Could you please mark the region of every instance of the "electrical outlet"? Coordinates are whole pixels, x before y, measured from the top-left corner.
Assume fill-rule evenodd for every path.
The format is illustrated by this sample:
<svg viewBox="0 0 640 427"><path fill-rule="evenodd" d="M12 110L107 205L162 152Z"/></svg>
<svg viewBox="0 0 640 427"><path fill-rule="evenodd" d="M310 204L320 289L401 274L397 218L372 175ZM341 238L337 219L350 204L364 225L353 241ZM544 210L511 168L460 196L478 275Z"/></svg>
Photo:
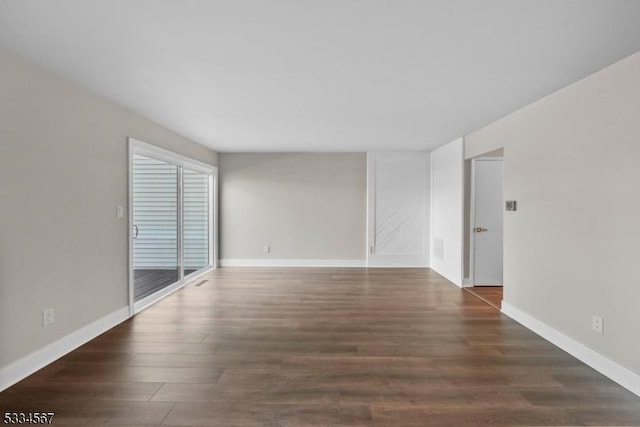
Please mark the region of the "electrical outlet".
<svg viewBox="0 0 640 427"><path fill-rule="evenodd" d="M593 315L592 318L592 329L597 332L601 334L603 334L603 322L604 322L603 318L595 315Z"/></svg>
<svg viewBox="0 0 640 427"><path fill-rule="evenodd" d="M124 216L124 207L125 206L120 205L116 206L116 217L119 218L123 218Z"/></svg>
<svg viewBox="0 0 640 427"><path fill-rule="evenodd" d="M44 310L43 309L42 316L43 327L45 327L55 322L55 315L54 310L53 308L49 308Z"/></svg>
<svg viewBox="0 0 640 427"><path fill-rule="evenodd" d="M263 248L263 253L265 254L269 254L271 249L270 246L271 245L265 245Z"/></svg>

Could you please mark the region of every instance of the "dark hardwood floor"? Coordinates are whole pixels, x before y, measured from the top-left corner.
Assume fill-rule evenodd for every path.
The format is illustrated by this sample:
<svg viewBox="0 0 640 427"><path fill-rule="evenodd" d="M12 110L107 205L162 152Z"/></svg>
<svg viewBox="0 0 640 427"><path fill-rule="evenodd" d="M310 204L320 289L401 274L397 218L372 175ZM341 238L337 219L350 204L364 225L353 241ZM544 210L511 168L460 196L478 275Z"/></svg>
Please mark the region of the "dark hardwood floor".
<svg viewBox="0 0 640 427"><path fill-rule="evenodd" d="M582 425L640 425L640 399L500 313L492 307L427 269L337 269L221 268L198 279L209 281L183 289L0 394L0 408L4 411L53 411L55 425L278 426L324 425L447 426Z"/></svg>

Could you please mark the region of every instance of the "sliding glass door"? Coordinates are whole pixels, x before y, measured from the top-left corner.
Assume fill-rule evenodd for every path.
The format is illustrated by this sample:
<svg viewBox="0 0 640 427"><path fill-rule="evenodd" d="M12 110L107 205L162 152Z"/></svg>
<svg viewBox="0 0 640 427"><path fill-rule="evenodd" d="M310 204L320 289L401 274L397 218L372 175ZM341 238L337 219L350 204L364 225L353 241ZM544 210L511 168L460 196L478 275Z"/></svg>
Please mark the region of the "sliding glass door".
<svg viewBox="0 0 640 427"><path fill-rule="evenodd" d="M207 267L210 265L210 208L209 196L210 192L209 185L210 178L209 174L183 168L183 214L184 236L183 252L184 274L188 275Z"/></svg>
<svg viewBox="0 0 640 427"><path fill-rule="evenodd" d="M215 266L215 249L213 232L215 228L215 190L217 169L132 139L130 139L130 219L131 223L130 252L130 293L132 313L137 312L185 284L188 279Z"/></svg>
<svg viewBox="0 0 640 427"><path fill-rule="evenodd" d="M133 159L133 222L134 298L137 302L180 280L178 248L178 167L163 161L134 154Z"/></svg>

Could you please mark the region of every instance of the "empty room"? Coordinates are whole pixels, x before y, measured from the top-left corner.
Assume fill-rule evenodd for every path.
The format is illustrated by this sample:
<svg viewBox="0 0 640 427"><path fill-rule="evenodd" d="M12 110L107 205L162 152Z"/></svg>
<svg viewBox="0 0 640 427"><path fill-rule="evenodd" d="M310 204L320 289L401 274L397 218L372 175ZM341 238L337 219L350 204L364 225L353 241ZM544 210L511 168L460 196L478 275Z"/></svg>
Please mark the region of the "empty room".
<svg viewBox="0 0 640 427"><path fill-rule="evenodd" d="M631 0L0 0L0 423L8 425L50 424L62 426L640 426L640 289L636 269L640 255L640 1Z"/></svg>

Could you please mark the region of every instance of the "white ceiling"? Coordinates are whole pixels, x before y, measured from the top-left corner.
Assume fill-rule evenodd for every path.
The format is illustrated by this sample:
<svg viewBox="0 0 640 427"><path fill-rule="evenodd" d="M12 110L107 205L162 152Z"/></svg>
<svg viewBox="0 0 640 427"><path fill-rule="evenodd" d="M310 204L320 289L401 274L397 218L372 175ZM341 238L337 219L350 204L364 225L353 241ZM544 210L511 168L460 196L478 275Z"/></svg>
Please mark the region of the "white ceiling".
<svg viewBox="0 0 640 427"><path fill-rule="evenodd" d="M640 0L139 0L0 0L0 44L46 67L196 141L220 151L331 151L424 150L434 148L475 130L547 94L640 50Z"/></svg>

